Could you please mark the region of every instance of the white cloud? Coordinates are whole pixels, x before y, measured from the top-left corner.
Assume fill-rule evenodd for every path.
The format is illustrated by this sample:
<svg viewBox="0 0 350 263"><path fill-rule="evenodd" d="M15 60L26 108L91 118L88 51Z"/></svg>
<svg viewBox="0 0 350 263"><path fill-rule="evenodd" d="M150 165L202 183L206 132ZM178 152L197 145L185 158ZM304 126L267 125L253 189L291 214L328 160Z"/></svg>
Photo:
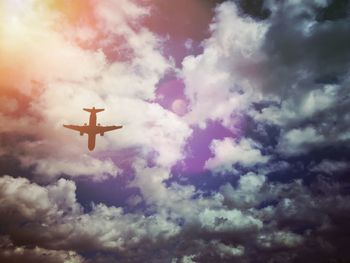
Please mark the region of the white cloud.
<svg viewBox="0 0 350 263"><path fill-rule="evenodd" d="M29 182L28 179L5 176L0 178L0 186L2 190L1 197L3 201L0 207L0 213L3 215L7 214L6 218L2 217L2 222L8 224L15 224L27 220L41 223L22 230L23 232L19 234L15 228L9 233L16 235L24 233L31 236L35 235L37 240L41 240L49 247L53 246L58 249L69 247L74 247L76 243L85 240L83 246L87 247L91 246L106 250L118 250L123 251L130 246L136 245L146 240L153 243L168 239L178 234L180 230L179 226L161 215L157 214L146 217L139 214L125 214L122 208L108 207L102 204L95 205L90 213L83 213L83 210L76 200L75 191L76 188L74 182L61 179L55 184L44 187ZM62 235L66 238L61 240Z"/></svg>
<svg viewBox="0 0 350 263"><path fill-rule="evenodd" d="M266 26L262 23L257 23L248 18L243 18L238 15L237 8L235 4L231 2L225 2L217 7L215 20L211 26L212 36L203 42L204 49L203 53L195 57L191 56L186 57L183 61L182 73L185 84L185 92L190 102L190 111L186 117L187 121L204 126L207 120L222 120L224 124L229 127L232 125L231 116L233 112L238 112L244 109L247 105L247 101L251 101L258 96L257 92L254 85L254 68L251 64L260 59L259 48L263 41L264 35L266 31Z"/></svg>
<svg viewBox="0 0 350 263"><path fill-rule="evenodd" d="M208 199L201 196L197 198L193 198L197 192L194 186L190 185L188 186L184 186L174 183L169 186L164 182L172 176L169 169L162 167L146 167L144 162L138 161L134 166L136 174L135 178L129 186L135 186L139 188L142 195L147 204L156 208L158 213L163 214L168 214L169 217L175 220L179 218L185 219L188 224L198 224L198 219L197 215L207 207L220 207L222 204L222 196L218 194L211 195Z"/></svg>
<svg viewBox="0 0 350 263"><path fill-rule="evenodd" d="M278 150L282 153L288 155L295 155L305 153L311 148L315 145L319 145L321 143L325 141L325 137L317 132L314 127L307 127L305 128L299 128L293 129L287 132L281 136L278 146Z"/></svg>
<svg viewBox="0 0 350 263"><path fill-rule="evenodd" d="M160 215L152 215L147 217L137 214L124 214L122 208L108 207L99 203L90 214L81 215L79 220L81 223L76 222L75 227L75 233L68 242L76 242L76 240L82 237L88 238L94 240L97 244L105 250L118 250L127 252L126 250L130 247L146 242L156 243L162 240L166 240L178 234L180 227Z"/></svg>
<svg viewBox="0 0 350 263"><path fill-rule="evenodd" d="M48 195L47 190L35 184L31 184L27 179L21 178L16 179L9 176L4 176L0 178L1 192L1 198L2 200L0 209L5 215L7 211L13 210L14 215L18 217L32 220L37 219L40 217L44 218L48 215L50 210L53 209L51 206ZM3 218L3 220L14 220L14 218Z"/></svg>
<svg viewBox="0 0 350 263"><path fill-rule="evenodd" d="M237 142L231 138L226 138L222 140L213 140L210 146L211 151L214 155L214 157L207 160L204 166L208 169L220 171L232 171L232 166L235 164L239 164L243 166L248 167L261 163L265 163L269 160L269 156L262 155L260 150L261 146L259 144L248 138L244 138Z"/></svg>
<svg viewBox="0 0 350 263"><path fill-rule="evenodd" d="M249 215L244 215L241 211L236 209L230 210L222 210L224 209L216 210L206 209L199 214L199 220L203 229L211 232L226 233L233 233L257 231L258 229L262 228L263 224L260 220L253 217Z"/></svg>
<svg viewBox="0 0 350 263"><path fill-rule="evenodd" d="M338 99L338 94L340 90L338 85L324 85L324 87L319 89L314 89L308 92L303 93L297 96L293 96L289 98L282 101L280 106L272 105L266 108L262 109L261 114L255 111L251 111L251 115L258 121L269 122L283 127L287 126L291 123L298 123L312 117L318 113L323 111L328 110L333 107L336 103Z"/></svg>
<svg viewBox="0 0 350 263"><path fill-rule="evenodd" d="M262 196L260 194L261 189L266 181L266 177L262 175L258 175L251 172L247 174L240 177L238 182L238 186L234 189L231 184L226 184L220 188L220 192L222 193L224 197L226 202L231 206L237 208L243 208L252 207L259 204L262 200Z"/></svg>
<svg viewBox="0 0 350 263"><path fill-rule="evenodd" d="M191 134L191 130L189 126L175 114L163 108L159 105L155 103L148 103L143 101L131 100L126 99L124 100L120 100L119 106L113 105L111 100L110 108L112 111L119 112L118 120L126 125L120 132L119 136L114 136L111 140L115 147L142 147L146 152L154 151L157 155L155 159L158 165L165 167L170 167L183 158L183 147L185 146L186 140ZM110 114L109 118L113 116Z"/></svg>
<svg viewBox="0 0 350 263"><path fill-rule="evenodd" d="M217 251L221 258L239 257L243 256L245 252L245 248L243 246L239 245L235 247L236 246L231 246L215 241L212 242L212 243L215 247Z"/></svg>
<svg viewBox="0 0 350 263"><path fill-rule="evenodd" d="M67 159L63 158L58 160L54 158L34 159L22 159L22 162L29 166L32 164L36 164L34 172L44 177L43 180L47 180L53 177L57 177L62 174L68 175L73 177L76 176L90 176L94 180L98 181L103 180L110 176L117 176L121 170L109 159L105 160L100 160L91 156L87 155L83 155L75 160Z"/></svg>
<svg viewBox="0 0 350 263"><path fill-rule="evenodd" d="M180 261L180 263L196 263L195 259L194 261L195 255L186 256L188 255L184 256L183 256ZM172 263L174 263L173 261Z"/></svg>

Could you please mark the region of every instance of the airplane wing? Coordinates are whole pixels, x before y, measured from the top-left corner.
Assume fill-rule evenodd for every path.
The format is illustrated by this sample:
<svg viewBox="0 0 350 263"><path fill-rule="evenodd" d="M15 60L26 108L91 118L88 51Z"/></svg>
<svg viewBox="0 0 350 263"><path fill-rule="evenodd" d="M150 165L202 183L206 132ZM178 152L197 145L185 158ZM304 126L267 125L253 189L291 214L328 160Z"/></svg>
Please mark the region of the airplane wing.
<svg viewBox="0 0 350 263"><path fill-rule="evenodd" d="M105 132L111 131L113 130L122 128L124 126L117 126L113 125L115 126L97 126L97 129L98 133L102 133L103 134Z"/></svg>
<svg viewBox="0 0 350 263"><path fill-rule="evenodd" d="M83 126L71 125L62 125L66 128L71 129L82 133L86 133L87 131L87 126Z"/></svg>

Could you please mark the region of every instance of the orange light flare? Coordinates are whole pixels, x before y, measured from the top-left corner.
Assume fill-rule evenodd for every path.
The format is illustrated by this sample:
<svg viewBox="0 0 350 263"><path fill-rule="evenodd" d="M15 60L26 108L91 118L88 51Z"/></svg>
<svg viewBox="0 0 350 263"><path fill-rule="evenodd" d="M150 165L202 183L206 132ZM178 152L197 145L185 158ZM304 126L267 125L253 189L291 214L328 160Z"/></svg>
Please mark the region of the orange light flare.
<svg viewBox="0 0 350 263"><path fill-rule="evenodd" d="M29 5L30 1L20 1L16 0L12 1L8 0L3 0L0 5L0 97L5 98L12 98L22 102L23 96L19 93L23 92L17 87L22 87L26 78L25 76L30 64L30 59L28 47L28 43L33 33L33 23L30 18L31 14Z"/></svg>
<svg viewBox="0 0 350 263"><path fill-rule="evenodd" d="M91 45L91 39L86 39L85 35L87 30L91 30L88 38L93 34L96 39L98 36L98 32L96 29L96 22L91 1L87 0L52 0L38 1L37 6L42 9L48 10L48 12L56 14L61 22L55 24L55 29L66 35L73 40L80 46L83 48L89 48ZM64 30L68 28L72 29L70 30ZM73 33L71 30L73 29Z"/></svg>
<svg viewBox="0 0 350 263"><path fill-rule="evenodd" d="M2 0L0 3L0 41L1 55L8 53L11 57L23 55L21 51L26 48L27 41L40 41L40 38L46 37L44 34L47 29L59 31L63 34L68 25L74 26L81 25L93 27L94 21L93 22L92 8L87 0L13 0Z"/></svg>
<svg viewBox="0 0 350 263"><path fill-rule="evenodd" d="M45 0L47 1L42 1L40 2L41 4L46 6L46 8L50 9L50 10L58 12L66 18L69 22L73 24L76 23L88 23L92 21L92 7L90 1L86 0Z"/></svg>
<svg viewBox="0 0 350 263"><path fill-rule="evenodd" d="M45 63L55 64L60 63L49 59L47 54L56 52L51 48L59 46L54 44L58 34L65 37L66 31L73 30L75 26L83 25L88 27L93 25L92 10L88 0L0 0L0 97L7 97L20 98L19 94L26 96L28 100L37 95L33 81L42 81L47 73ZM74 38L68 40L74 42Z"/></svg>
<svg viewBox="0 0 350 263"><path fill-rule="evenodd" d="M30 52L29 48L34 40L39 38L37 34L41 32L38 29L39 19L34 12L31 1L5 0L0 7L0 55L1 85L5 85L12 80L13 75L19 75L24 65L29 63L28 59L28 55Z"/></svg>

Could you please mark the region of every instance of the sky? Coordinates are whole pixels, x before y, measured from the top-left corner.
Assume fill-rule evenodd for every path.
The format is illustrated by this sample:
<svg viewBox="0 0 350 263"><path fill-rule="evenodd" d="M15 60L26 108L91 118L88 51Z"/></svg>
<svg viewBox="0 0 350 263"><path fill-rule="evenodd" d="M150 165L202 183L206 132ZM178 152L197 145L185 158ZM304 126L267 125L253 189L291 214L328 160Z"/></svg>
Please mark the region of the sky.
<svg viewBox="0 0 350 263"><path fill-rule="evenodd" d="M348 245L350 241L350 96L350 3L346 0L225 0L44 0L1 0L0 5L0 262L90 263L203 263L218 262L263 263L346 262L350 260ZM83 125L90 116L81 109L91 107L104 108L97 120L103 125L123 125L122 129L97 137L95 151L87 150L87 136L62 128L63 124Z"/></svg>

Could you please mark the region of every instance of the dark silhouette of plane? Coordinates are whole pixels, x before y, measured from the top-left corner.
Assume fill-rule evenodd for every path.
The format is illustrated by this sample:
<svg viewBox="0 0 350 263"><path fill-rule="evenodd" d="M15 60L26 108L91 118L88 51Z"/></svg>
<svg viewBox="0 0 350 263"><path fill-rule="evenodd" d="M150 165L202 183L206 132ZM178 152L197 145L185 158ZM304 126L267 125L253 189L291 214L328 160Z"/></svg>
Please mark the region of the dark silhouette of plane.
<svg viewBox="0 0 350 263"><path fill-rule="evenodd" d="M88 148L91 152L95 147L96 135L99 134L103 136L105 132L111 131L113 130L122 128L124 126L102 126L98 123L96 126L96 113L103 111L105 110L103 109L95 109L95 107L91 109L84 108L83 110L89 112L90 112L89 124L88 126L85 122L84 126L72 125L62 125L66 128L74 130L79 131L82 137L85 133L88 134Z"/></svg>

